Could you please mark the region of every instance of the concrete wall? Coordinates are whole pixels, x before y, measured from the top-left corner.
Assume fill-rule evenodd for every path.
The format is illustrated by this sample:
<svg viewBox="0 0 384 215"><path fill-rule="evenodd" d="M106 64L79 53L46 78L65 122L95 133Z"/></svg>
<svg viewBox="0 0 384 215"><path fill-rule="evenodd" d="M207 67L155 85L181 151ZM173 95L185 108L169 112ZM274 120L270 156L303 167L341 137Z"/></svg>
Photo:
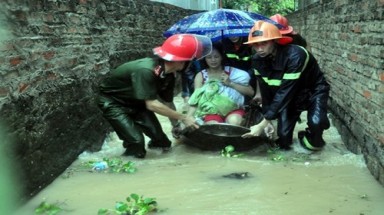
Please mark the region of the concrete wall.
<svg viewBox="0 0 384 215"><path fill-rule="evenodd" d="M326 74L331 86L331 98L329 104L335 124L341 134L346 145L353 153L363 153L369 169L373 175L380 183L384 185L384 59L384 27L383 0L371 0L367 1L357 0L323 0L288 16L291 25L309 41L313 53L318 60L321 67Z"/></svg>
<svg viewBox="0 0 384 215"><path fill-rule="evenodd" d="M13 163L20 163L21 169L17 171L21 173L26 197L34 195L58 176L85 150L99 150L110 127L102 117L95 103L98 81L112 68L126 61L146 56L152 53L152 48L163 43L162 32L179 19L191 12L174 6L142 0L42 0L38 1L22 0L5 0L1 2L2 13L6 15L6 27L12 37L0 45L0 119L6 126L6 132L13 142L7 145L10 157L14 158Z"/></svg>
<svg viewBox="0 0 384 215"><path fill-rule="evenodd" d="M150 0L153 1L159 2L163 3L170 4L180 7L181 7L185 9L198 10L203 10L203 11L207 10L211 10L218 9L219 7L219 0Z"/></svg>

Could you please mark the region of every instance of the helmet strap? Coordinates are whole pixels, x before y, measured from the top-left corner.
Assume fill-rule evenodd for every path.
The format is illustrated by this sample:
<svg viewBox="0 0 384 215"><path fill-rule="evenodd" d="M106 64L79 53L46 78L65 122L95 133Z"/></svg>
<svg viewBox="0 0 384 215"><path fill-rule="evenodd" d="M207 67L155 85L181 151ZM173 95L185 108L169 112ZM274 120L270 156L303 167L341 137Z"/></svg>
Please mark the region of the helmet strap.
<svg viewBox="0 0 384 215"><path fill-rule="evenodd" d="M188 61L190 62L186 62L183 68L180 72L183 73L187 71L190 67L192 65L192 61Z"/></svg>

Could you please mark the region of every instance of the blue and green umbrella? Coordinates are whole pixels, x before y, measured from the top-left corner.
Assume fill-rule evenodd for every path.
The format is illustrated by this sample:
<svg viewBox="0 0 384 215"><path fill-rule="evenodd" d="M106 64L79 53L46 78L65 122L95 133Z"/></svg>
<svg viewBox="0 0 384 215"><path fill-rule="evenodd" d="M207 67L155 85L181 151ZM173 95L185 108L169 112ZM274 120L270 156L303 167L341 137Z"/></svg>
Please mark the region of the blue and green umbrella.
<svg viewBox="0 0 384 215"><path fill-rule="evenodd" d="M276 25L280 29L282 26L266 17L262 15L256 13L237 10L230 9L226 9L220 8L222 9L211 10L213 11L202 12L188 16L178 21L174 24L167 30L163 34L163 36L168 37L175 34L180 33L190 33L202 35L205 35L211 38L213 42L217 41L225 37L244 36L248 36L249 31L253 26L256 21L261 20L269 22Z"/></svg>

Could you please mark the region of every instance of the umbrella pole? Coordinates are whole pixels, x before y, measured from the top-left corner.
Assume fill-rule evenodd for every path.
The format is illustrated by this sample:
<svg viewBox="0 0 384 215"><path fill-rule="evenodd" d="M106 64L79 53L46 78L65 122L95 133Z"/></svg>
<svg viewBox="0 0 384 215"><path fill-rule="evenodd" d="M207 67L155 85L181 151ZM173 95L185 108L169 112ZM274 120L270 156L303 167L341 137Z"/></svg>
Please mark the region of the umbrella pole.
<svg viewBox="0 0 384 215"><path fill-rule="evenodd" d="M221 30L221 41L222 43L224 39L223 36L223 30Z"/></svg>

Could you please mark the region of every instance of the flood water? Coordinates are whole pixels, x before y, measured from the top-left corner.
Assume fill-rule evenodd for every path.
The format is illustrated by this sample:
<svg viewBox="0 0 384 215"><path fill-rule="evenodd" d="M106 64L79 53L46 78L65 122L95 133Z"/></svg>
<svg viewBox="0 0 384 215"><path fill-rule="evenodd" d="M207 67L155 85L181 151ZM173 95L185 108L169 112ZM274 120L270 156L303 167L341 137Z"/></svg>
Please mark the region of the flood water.
<svg viewBox="0 0 384 215"><path fill-rule="evenodd" d="M267 145L263 145L251 151L243 153L243 157L238 158L221 156L220 152L209 152L190 147L175 139L172 151L164 154L157 150L148 150L145 160L119 156L124 152L120 141L113 132L107 139L102 150L95 153L83 152L66 172L22 207L16 214L26 215L33 214L34 209L43 201L51 204L56 203L65 210L61 214L95 215L100 208L113 209L116 201L123 201L132 193L155 198L158 204L158 209L163 211L159 214L180 215L186 214L207 215L223 214L262 215L322 215L326 214L347 215L384 215L384 188L371 176L364 163L362 156L353 154L347 151L336 129L332 127L323 134L327 144L323 151L315 153L311 153L301 148L295 138L294 149L288 152L278 151L274 152L268 151ZM121 173L95 172L83 164L89 161L100 161L104 158L116 158L121 159L125 162L134 161L137 172L131 174ZM237 179L222 176L234 173L245 173L250 177ZM159 116L166 132L170 134L170 129L168 119ZM297 130L305 128L305 122L297 125Z"/></svg>

